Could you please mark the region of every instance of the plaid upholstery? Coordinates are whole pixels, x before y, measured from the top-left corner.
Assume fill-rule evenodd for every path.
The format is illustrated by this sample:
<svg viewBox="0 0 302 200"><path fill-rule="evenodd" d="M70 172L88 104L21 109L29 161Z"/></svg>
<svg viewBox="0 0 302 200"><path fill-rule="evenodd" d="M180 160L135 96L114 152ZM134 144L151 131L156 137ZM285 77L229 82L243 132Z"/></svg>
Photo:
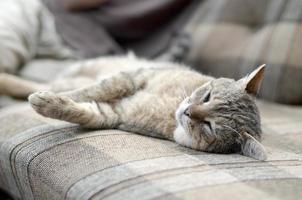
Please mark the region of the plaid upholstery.
<svg viewBox="0 0 302 200"><path fill-rule="evenodd" d="M267 64L266 75L260 95L266 99L285 103L302 104L302 58L301 54L302 30L302 1L297 0L206 0L201 2L199 7L185 29L187 33L192 36L192 47L186 59L193 63L196 67L202 71L217 77L222 76L237 78L244 76L259 65L265 63Z"/></svg>
<svg viewBox="0 0 302 200"><path fill-rule="evenodd" d="M179 146L173 142L151 138L117 130L105 130L89 131L72 124L44 118L34 113L27 104L21 104L1 109L0 116L0 188L8 192L16 198L29 199L148 199L161 199L215 199L267 199L298 200L302 195L302 126L301 122L302 114L302 107L282 106L263 102L259 102L262 118L264 134L264 144L269 151L268 162L260 162L237 154L223 155L198 152Z"/></svg>

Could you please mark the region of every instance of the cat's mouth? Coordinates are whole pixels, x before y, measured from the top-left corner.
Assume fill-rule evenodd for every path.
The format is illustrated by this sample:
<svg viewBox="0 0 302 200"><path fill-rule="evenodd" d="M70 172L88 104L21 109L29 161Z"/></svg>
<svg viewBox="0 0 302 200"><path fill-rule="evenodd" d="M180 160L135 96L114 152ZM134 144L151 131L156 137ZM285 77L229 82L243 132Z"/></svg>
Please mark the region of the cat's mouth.
<svg viewBox="0 0 302 200"><path fill-rule="evenodd" d="M194 128L196 124L196 123L198 124L200 128L199 129L200 133L204 134L207 136L211 136L213 132L215 136L215 134L214 125L207 119L202 120L204 121L198 122L195 120L197 119L192 119L186 112L186 111L192 104L185 100L179 107L176 113L176 118L179 125L183 127L185 131L189 134L192 134Z"/></svg>
<svg viewBox="0 0 302 200"><path fill-rule="evenodd" d="M184 127L186 127L189 123L190 118L186 115L183 113L180 117L180 124Z"/></svg>
<svg viewBox="0 0 302 200"><path fill-rule="evenodd" d="M185 115L185 112L190 105L185 99L184 102L180 104L180 105L176 112L176 119L180 125L184 127L185 124L188 123L189 117Z"/></svg>
<svg viewBox="0 0 302 200"><path fill-rule="evenodd" d="M188 132L190 134L191 125L190 122L191 121L190 117L188 117L185 113L186 109L191 105L186 103L182 105L181 105L177 111L176 114L176 118L180 126L182 126L186 132Z"/></svg>

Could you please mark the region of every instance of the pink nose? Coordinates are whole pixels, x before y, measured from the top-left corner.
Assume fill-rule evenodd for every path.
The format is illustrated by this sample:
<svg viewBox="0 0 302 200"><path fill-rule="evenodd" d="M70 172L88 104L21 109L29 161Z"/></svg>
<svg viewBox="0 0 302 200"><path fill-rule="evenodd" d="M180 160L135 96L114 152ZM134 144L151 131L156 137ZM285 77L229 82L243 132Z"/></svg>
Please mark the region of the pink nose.
<svg viewBox="0 0 302 200"><path fill-rule="evenodd" d="M206 117L210 116L209 115L208 112L205 111L202 107L203 106L197 105L190 105L184 112L184 114L190 118L195 120L204 121Z"/></svg>

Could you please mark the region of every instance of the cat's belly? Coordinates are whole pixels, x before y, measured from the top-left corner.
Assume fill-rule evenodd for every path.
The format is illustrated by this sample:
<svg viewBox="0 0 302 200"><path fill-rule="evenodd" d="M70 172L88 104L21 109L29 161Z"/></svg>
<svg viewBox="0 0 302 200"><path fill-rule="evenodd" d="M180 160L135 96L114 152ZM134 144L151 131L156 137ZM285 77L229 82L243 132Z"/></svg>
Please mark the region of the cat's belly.
<svg viewBox="0 0 302 200"><path fill-rule="evenodd" d="M212 80L212 78L205 76L193 71L184 69L171 69L169 70L161 70L157 72L154 76L149 79L146 86L145 91L151 93L158 95L165 95L173 97L185 97L191 95L192 92L199 87L210 80Z"/></svg>
<svg viewBox="0 0 302 200"><path fill-rule="evenodd" d="M169 96L160 96L152 94L143 91L139 91L134 95L123 99L119 104L117 110L119 111L121 118L121 123L125 124L129 127L137 128L138 127L142 130L152 130L152 132L157 133L164 136L162 137L168 139L173 139L173 132L176 127L176 122L175 113L182 99L167 97Z"/></svg>

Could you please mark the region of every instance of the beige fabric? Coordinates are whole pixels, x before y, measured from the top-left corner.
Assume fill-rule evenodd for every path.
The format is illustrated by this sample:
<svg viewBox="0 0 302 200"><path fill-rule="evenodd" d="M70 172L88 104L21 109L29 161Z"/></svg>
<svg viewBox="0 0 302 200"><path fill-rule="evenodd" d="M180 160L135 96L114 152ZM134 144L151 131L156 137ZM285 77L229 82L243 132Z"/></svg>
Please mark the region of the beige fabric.
<svg viewBox="0 0 302 200"><path fill-rule="evenodd" d="M187 25L186 30L192 37L192 47L186 59L191 62L204 73L205 72L217 76L225 76L235 78L239 78L254 69L261 64L266 63L267 67L262 89L260 95L266 99L285 103L302 104L302 59L301 54L302 26L301 22L302 16L302 1L296 0L249 0L245 1L237 0L206 0L201 3L199 8L191 22Z"/></svg>
<svg viewBox="0 0 302 200"><path fill-rule="evenodd" d="M263 102L259 102L261 112L264 135L263 143L268 149L268 162L262 162L235 154L223 155L198 152L179 146L173 142L151 138L117 130L103 130L89 131L67 123L41 117L33 112L26 103L2 109L0 115L0 188L7 191L16 198L29 199L149 199L200 199L200 197L226 200L236 198L286 200L291 199L296 200L301 197L302 175L302 122L302 107L282 106Z"/></svg>

